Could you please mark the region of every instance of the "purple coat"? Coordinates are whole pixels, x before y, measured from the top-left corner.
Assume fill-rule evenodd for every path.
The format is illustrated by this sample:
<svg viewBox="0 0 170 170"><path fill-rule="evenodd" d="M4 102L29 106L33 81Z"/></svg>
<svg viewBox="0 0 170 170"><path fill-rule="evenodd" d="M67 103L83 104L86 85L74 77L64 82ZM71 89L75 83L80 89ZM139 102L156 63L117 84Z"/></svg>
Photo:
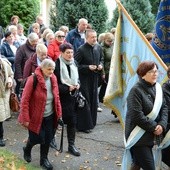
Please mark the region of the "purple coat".
<svg viewBox="0 0 170 170"><path fill-rule="evenodd" d="M38 67L37 60L37 55L35 52L26 62L24 67L23 76L24 79L28 77L33 73L34 73L36 68Z"/></svg>

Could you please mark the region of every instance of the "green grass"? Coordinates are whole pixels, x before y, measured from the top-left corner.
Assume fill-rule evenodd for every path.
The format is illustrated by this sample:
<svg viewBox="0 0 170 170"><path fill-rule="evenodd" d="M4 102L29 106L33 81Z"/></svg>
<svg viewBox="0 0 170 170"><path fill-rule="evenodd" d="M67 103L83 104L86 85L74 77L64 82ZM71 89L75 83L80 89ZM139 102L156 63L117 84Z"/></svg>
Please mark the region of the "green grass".
<svg viewBox="0 0 170 170"><path fill-rule="evenodd" d="M40 170L40 168L33 166L32 165L27 163L19 158L14 154L10 152L6 149L1 149L0 147L0 170Z"/></svg>

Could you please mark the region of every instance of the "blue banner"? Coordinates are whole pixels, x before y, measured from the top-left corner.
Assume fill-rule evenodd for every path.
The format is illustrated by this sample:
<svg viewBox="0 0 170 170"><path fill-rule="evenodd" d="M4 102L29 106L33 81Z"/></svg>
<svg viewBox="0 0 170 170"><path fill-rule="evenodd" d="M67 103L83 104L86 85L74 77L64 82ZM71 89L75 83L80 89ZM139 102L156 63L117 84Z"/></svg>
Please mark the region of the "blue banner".
<svg viewBox="0 0 170 170"><path fill-rule="evenodd" d="M162 83L167 80L166 71L166 66L154 50L150 44L142 33L124 9L120 11L119 17L116 29L115 41L114 46L109 75L109 80L104 99L104 104L113 110L117 115L123 126L124 126L125 119L127 107L127 102L126 100L130 90L138 80L138 75L137 77L136 71L138 66L142 61L149 60L153 61L157 63L159 67L159 75L158 82Z"/></svg>
<svg viewBox="0 0 170 170"><path fill-rule="evenodd" d="M153 47L158 54L164 62L166 65L170 65L170 0L161 0L158 11L156 21L155 28L154 37L151 43Z"/></svg>

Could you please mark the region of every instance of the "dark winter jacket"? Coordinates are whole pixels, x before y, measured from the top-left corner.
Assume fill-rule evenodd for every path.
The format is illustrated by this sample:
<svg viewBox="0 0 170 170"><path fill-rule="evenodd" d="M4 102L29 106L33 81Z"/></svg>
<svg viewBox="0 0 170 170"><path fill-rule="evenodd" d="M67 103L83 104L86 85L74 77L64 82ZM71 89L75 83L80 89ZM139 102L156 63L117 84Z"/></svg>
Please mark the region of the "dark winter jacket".
<svg viewBox="0 0 170 170"><path fill-rule="evenodd" d="M167 128L170 128L170 80L169 80L165 82L162 86L163 91L166 101L168 108L168 121L169 127Z"/></svg>
<svg viewBox="0 0 170 170"><path fill-rule="evenodd" d="M104 66L103 73L107 75L109 75L110 65L111 60L113 52L113 45L111 46L106 45L108 44L102 43L101 46L102 46L104 61Z"/></svg>
<svg viewBox="0 0 170 170"><path fill-rule="evenodd" d="M29 57L31 57L32 54L35 53L36 50L35 47L31 46L31 45L28 40L27 40L25 44L22 45L17 49L15 63L15 73L14 75L15 79L19 79L23 78L23 72L25 64L25 63Z"/></svg>
<svg viewBox="0 0 170 170"><path fill-rule="evenodd" d="M81 38L81 36L78 31L78 28L76 28L68 32L66 39L67 42L73 45L74 50L74 54L76 52L79 47L85 43L84 39Z"/></svg>
<svg viewBox="0 0 170 170"><path fill-rule="evenodd" d="M4 41L1 47L1 55L5 56L12 65L14 64L15 56L12 50L11 49L9 44L7 43L9 42ZM19 47L14 43L14 45L17 49Z"/></svg>
<svg viewBox="0 0 170 170"><path fill-rule="evenodd" d="M161 125L163 128L164 132L165 132L167 125L168 116L168 112L166 103L164 98L163 101L162 106L158 115L156 119L154 120L149 119L147 116L152 110L153 109L156 92L155 85L156 84L152 85L151 84L142 79L140 79L134 86L130 91L127 100L127 111L125 125L125 134L126 140L127 140L132 130L137 126L145 130L144 134L135 145L136 146L142 146L146 145L147 146L151 146L153 145L154 137L154 133L153 133L157 125Z"/></svg>
<svg viewBox="0 0 170 170"><path fill-rule="evenodd" d="M70 95L69 86L65 84L64 85L61 81L60 72L60 60L58 60L60 59L56 60L56 67L54 73L57 77L59 89L61 103L62 107L63 119L65 123L68 123L68 121L73 124L77 123L76 122L76 108L75 104L76 99L75 97ZM68 70L69 72L69 69L67 65Z"/></svg>

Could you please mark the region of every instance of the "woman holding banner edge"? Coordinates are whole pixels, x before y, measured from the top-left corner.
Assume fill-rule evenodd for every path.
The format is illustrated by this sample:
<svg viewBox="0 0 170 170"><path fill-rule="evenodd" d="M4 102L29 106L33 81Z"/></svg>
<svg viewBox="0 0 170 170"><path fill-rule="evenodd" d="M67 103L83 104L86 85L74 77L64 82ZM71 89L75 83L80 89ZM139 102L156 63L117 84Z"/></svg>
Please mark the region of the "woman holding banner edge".
<svg viewBox="0 0 170 170"><path fill-rule="evenodd" d="M133 86L127 98L127 111L125 125L125 149L126 147L125 153L123 159L122 167L127 170L127 168L133 170L138 170L141 168L145 170L155 170L155 166L154 159L152 151L154 144L159 145L163 138L163 133L166 129L168 117L168 112L166 103L163 96L162 89L159 83L157 83L158 72L158 68L157 64L151 61L145 61L139 64L137 69L137 73L139 77L139 81ZM126 159L128 156L132 156L132 165L128 165L128 163ZM129 155L126 154L130 151Z"/></svg>

